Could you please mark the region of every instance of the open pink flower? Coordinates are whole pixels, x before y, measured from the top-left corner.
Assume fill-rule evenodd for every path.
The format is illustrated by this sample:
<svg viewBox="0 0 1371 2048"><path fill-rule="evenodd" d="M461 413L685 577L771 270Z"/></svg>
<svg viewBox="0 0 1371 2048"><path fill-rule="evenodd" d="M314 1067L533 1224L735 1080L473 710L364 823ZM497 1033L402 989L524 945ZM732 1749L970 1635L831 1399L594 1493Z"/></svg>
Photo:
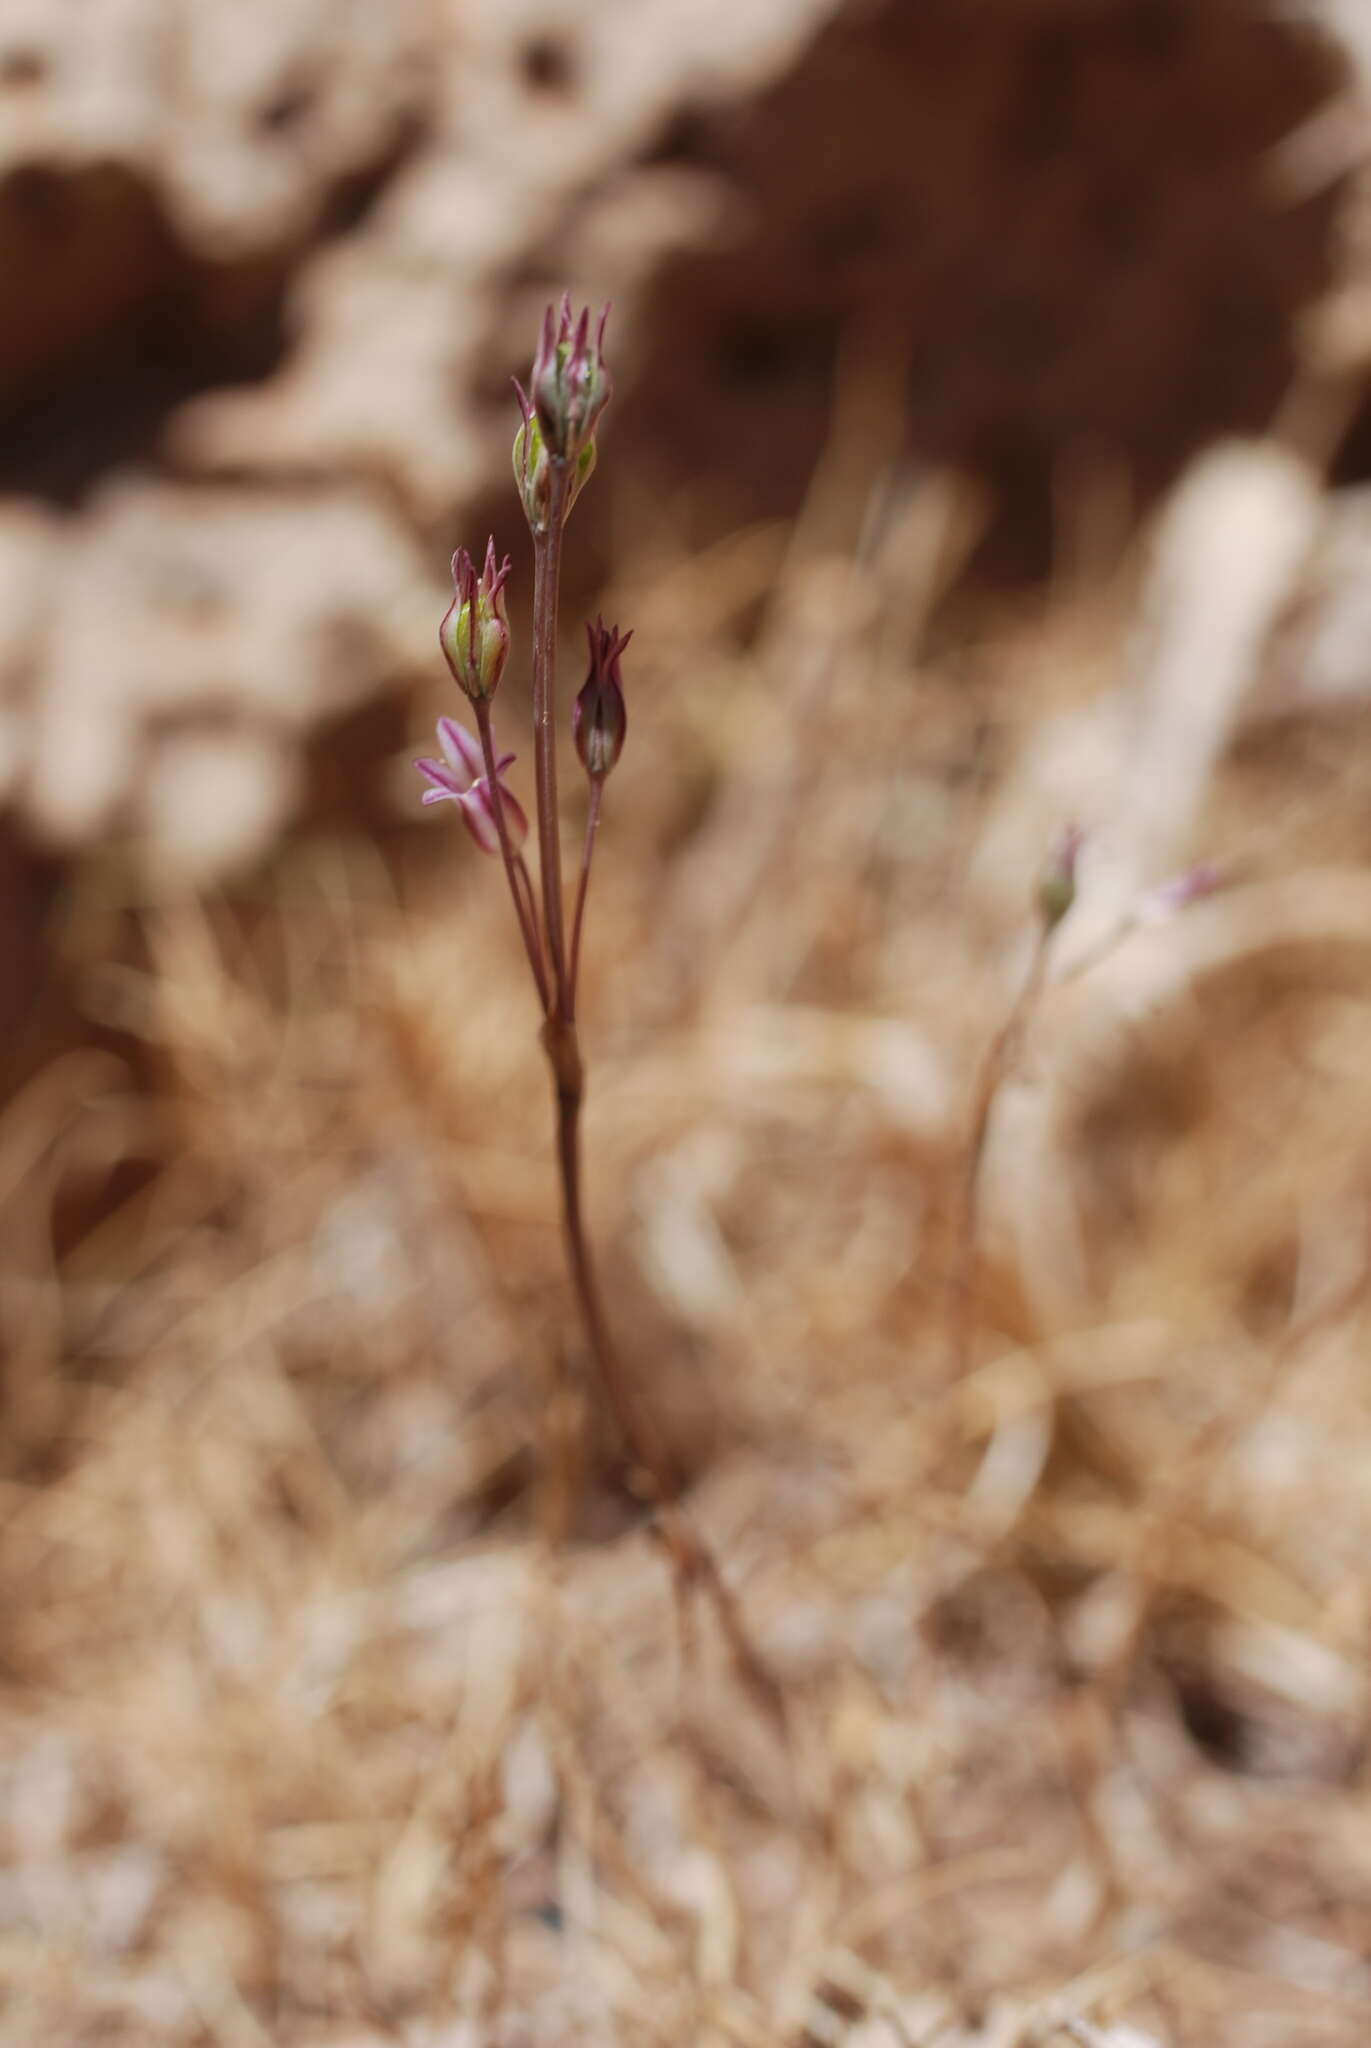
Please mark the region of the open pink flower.
<svg viewBox="0 0 1371 2048"><path fill-rule="evenodd" d="M456 804L473 839L483 852L499 854L500 844L494 796L485 771L481 744L455 721L444 716L437 721L437 737L444 759L418 758L414 764L431 785L421 797L425 805L451 800ZM520 849L528 835L528 820L520 804L503 783L504 773L516 757L511 753L496 756L498 798L512 849Z"/></svg>

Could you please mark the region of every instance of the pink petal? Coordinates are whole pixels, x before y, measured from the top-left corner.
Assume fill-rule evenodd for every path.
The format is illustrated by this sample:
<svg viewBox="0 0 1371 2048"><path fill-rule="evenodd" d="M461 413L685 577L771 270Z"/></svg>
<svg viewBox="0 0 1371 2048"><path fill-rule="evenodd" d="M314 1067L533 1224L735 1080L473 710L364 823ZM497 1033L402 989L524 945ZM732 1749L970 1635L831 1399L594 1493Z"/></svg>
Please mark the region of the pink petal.
<svg viewBox="0 0 1371 2048"><path fill-rule="evenodd" d="M461 778L460 787L467 790L483 771L483 754L479 741L457 722L449 717L440 717L437 723L437 735L440 746L452 769Z"/></svg>
<svg viewBox="0 0 1371 2048"><path fill-rule="evenodd" d="M467 793L458 799L464 821L477 845L486 853L498 854L500 850L499 832L489 787L482 779ZM503 812L507 831L513 850L521 848L529 834L527 817L518 801L502 787L501 794Z"/></svg>
<svg viewBox="0 0 1371 2048"><path fill-rule="evenodd" d="M500 789L507 831L513 850L520 850L528 838L529 822L521 803L500 783Z"/></svg>
<svg viewBox="0 0 1371 2048"><path fill-rule="evenodd" d="M483 784L458 800L463 820L476 844L485 853L493 855L500 853L498 829Z"/></svg>
<svg viewBox="0 0 1371 2048"><path fill-rule="evenodd" d="M436 789L445 794L456 795L463 794L470 785L469 780L442 763L427 757L421 757L414 760L414 765Z"/></svg>

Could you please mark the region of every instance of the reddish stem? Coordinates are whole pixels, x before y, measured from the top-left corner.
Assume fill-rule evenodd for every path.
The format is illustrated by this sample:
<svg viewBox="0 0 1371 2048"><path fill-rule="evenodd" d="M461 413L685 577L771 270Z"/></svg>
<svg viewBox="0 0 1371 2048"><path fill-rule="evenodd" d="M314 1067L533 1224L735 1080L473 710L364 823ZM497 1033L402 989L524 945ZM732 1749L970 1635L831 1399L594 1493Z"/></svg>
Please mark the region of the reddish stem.
<svg viewBox="0 0 1371 2048"><path fill-rule="evenodd" d="M1042 989L1052 928L1044 923L1039 929L1029 970L1006 1018L986 1052L979 1073L965 1152L954 1226L948 1307L948 1345L950 1377L961 1380L969 1370L973 1329L974 1288L979 1249L980 1176L991 1117L997 1097L1021 1033Z"/></svg>
<svg viewBox="0 0 1371 2048"><path fill-rule="evenodd" d="M504 810L503 795L496 770L496 759L488 702L476 699L475 709L488 784L490 788L501 853L521 933L544 1012L549 1010L549 991L527 869L510 838ZM518 879L523 874L523 893Z"/></svg>
<svg viewBox="0 0 1371 2048"><path fill-rule="evenodd" d="M594 778L591 782L590 800L582 862L573 920L569 976L568 1012L574 1018L579 978L580 945L596 831L598 824L604 778Z"/></svg>
<svg viewBox="0 0 1371 2048"><path fill-rule="evenodd" d="M556 652L562 537L570 499L570 464L549 452L550 486L546 523L534 536L533 651L532 656L535 783L543 921L553 981L542 1036L557 1096L557 1147L567 1261L579 1311L597 1375L673 1561L681 1587L700 1586L713 1605L740 1677L784 1734L787 1726L784 1701L774 1680L750 1644L739 1611L709 1549L679 1504L679 1480L655 1427L636 1401L610 1333L583 1219L580 1131L584 1076L575 1021L575 997L580 937L599 802L599 786L594 784L569 959L565 945L556 766Z"/></svg>
<svg viewBox="0 0 1371 2048"><path fill-rule="evenodd" d="M638 1485L654 1512L682 1594L698 1586L712 1606L741 1682L788 1744L789 1722L784 1694L750 1640L738 1606L709 1547L679 1502L679 1480L657 1431L633 1395L608 1326L584 1226L581 1202L580 1119L583 1097L577 1055L575 1086L563 1086L553 1047L558 1021L550 1018L544 1037L558 1082L558 1152L567 1256L577 1302L598 1376L627 1449L638 1469ZM574 1047L575 1024L567 1026Z"/></svg>
<svg viewBox="0 0 1371 2048"><path fill-rule="evenodd" d="M543 962L543 951L541 933L532 881L526 864L521 853L516 853L514 859L514 869L521 898L525 908L529 929L534 935L539 968L544 970L539 975L539 992L545 1011L548 1007L548 993Z"/></svg>
<svg viewBox="0 0 1371 2048"><path fill-rule="evenodd" d="M561 1017L569 1016L564 930L556 764L556 649L562 537L569 501L569 469L564 460L549 456L551 474L546 526L534 538L533 652L533 709L536 799L543 919L552 971L552 1006Z"/></svg>

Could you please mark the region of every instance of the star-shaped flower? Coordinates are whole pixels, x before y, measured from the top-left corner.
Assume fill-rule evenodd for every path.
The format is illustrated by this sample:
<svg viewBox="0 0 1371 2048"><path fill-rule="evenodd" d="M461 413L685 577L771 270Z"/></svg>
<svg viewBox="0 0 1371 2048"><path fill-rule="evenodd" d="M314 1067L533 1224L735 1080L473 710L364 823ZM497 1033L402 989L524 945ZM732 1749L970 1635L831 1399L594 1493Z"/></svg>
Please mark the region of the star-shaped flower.
<svg viewBox="0 0 1371 2048"><path fill-rule="evenodd" d="M495 855L501 851L494 796L485 769L482 749L478 741L455 721L444 716L437 721L437 738L445 760L417 758L415 765L431 786L422 795L424 805L450 800L457 805L470 834L482 851ZM528 836L528 820L520 804L507 788L502 777L516 757L509 753L496 757L496 777L501 807L511 848L519 850Z"/></svg>

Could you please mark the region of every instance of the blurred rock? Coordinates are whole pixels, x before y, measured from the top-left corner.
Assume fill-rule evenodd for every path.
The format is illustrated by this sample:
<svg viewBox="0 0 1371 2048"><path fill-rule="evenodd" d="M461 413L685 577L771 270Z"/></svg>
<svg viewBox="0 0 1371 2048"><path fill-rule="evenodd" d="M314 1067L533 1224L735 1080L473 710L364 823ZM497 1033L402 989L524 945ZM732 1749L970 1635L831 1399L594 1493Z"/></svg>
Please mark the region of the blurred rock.
<svg viewBox="0 0 1371 2048"><path fill-rule="evenodd" d="M1255 708L1269 717L1287 716L1296 711L1326 713L1351 710L1371 697L1371 491L1363 487L1337 492L1326 504L1317 546L1298 598L1275 638Z"/></svg>
<svg viewBox="0 0 1371 2048"><path fill-rule="evenodd" d="M313 724L425 663L441 568L459 525L507 482L510 368L526 357L540 304L563 285L616 300L617 442L632 459L578 520L578 547L605 558L625 524L674 548L798 504L828 433L835 371L856 335L861 361L897 362L890 463L944 459L987 478L1000 510L986 559L1017 572L1042 562L1056 464L1078 446L1118 447L1147 494L1214 432L1264 428L1295 368L1297 321L1329 283L1335 191L1276 204L1264 169L1270 151L1348 87L1330 44L1262 7L1131 5L1085 13L1062 0L989 0L970 25L959 6L796 0L677 7L672 0L519 0L497 13L424 0L251 0L242 4L11 0L0 28L0 255L10 311L0 333L0 493L0 586L26 592L0 638L0 783L43 837L74 847L113 829L175 834L184 775L148 762L175 726L212 720L262 772L226 775L203 861L238 859L289 817L302 783L289 764ZM228 783L253 793L238 829L227 829ZM62 604L42 600L61 542Z"/></svg>
<svg viewBox="0 0 1371 2048"><path fill-rule="evenodd" d="M434 608L415 549L373 494L358 486L222 493L130 478L95 493L84 516L69 525L61 553L61 593L48 626L43 677L32 711L25 793L28 812L48 841L68 847L140 826L164 849L205 800L218 815L196 821L193 837L204 859L212 845L239 858L258 852L286 811L290 780L285 754L315 724L348 709L415 656L414 629ZM217 733L238 763L205 779L205 748Z"/></svg>
<svg viewBox="0 0 1371 2048"><path fill-rule="evenodd" d="M357 0L291 0L291 4L188 5L169 10L154 0L115 0L93 10L77 0L9 0L0 31L0 257L14 309L0 330L0 405L11 410L73 372L106 374L112 357L125 349L159 355L189 341L213 357L242 308L240 290L252 266L285 267L329 225L330 211L391 161L418 118L425 87L427 8L408 0L377 10Z"/></svg>
<svg viewBox="0 0 1371 2048"><path fill-rule="evenodd" d="M1017 922L1022 915L1024 863L1036 860L1064 819L1079 820L1087 839L1076 906L1058 949L1068 963L1089 959L1132 912L1142 891L1181 868L1223 758L1254 714L1276 626L1315 573L1315 548L1325 517L1325 494L1312 467L1273 441L1218 444L1190 467L1155 523L1133 640L1117 687L1056 719L1042 719L998 799L977 854L973 881L982 904Z"/></svg>
<svg viewBox="0 0 1371 2048"><path fill-rule="evenodd" d="M58 521L33 506L14 502L0 504L0 803L11 798L18 784L28 717L28 704L41 641L45 606L49 603L57 561Z"/></svg>

